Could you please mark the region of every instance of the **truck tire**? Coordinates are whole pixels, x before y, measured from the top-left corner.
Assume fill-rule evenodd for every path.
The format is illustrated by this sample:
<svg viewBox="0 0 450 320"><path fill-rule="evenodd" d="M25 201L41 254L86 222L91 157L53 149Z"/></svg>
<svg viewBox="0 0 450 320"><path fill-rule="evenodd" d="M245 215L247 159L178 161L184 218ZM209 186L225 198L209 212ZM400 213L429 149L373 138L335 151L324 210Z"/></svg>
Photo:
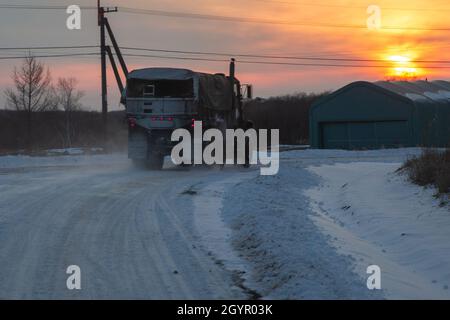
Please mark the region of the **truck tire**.
<svg viewBox="0 0 450 320"><path fill-rule="evenodd" d="M152 170L162 170L164 162L165 139L167 132L152 132L147 135L147 150L146 165L147 169Z"/></svg>

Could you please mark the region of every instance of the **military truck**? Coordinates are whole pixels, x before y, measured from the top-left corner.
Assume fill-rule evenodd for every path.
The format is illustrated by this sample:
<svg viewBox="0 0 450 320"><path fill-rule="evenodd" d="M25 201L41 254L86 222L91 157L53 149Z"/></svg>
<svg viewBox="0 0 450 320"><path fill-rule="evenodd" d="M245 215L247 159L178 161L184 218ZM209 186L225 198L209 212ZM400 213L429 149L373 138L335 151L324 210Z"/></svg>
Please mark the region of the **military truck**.
<svg viewBox="0 0 450 320"><path fill-rule="evenodd" d="M194 121L202 121L203 129L216 128L223 130L229 128L240 128L244 126L242 109L243 97L242 92L247 92L247 98L251 98L251 86L241 86L240 82L234 77L234 60L230 65L230 75L218 74L208 74L185 69L165 68L150 68L135 70L128 74L125 92L122 100L125 104L129 131L128 157L137 163L145 163L148 168L158 170L162 168L165 156L170 155L174 142L171 142L171 133L178 128L184 128L193 132Z"/></svg>

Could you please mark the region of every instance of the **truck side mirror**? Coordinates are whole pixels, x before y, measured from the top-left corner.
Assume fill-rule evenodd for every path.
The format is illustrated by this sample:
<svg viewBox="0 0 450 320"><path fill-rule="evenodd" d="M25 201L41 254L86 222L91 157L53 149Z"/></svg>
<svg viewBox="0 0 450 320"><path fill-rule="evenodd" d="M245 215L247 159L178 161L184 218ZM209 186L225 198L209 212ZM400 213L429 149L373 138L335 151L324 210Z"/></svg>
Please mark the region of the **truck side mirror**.
<svg viewBox="0 0 450 320"><path fill-rule="evenodd" d="M247 88L247 98L251 100L252 98L253 100L253 87L252 85L248 85Z"/></svg>
<svg viewBox="0 0 450 320"><path fill-rule="evenodd" d="M243 88L242 88L245 95L244 94L245 99L249 99L249 100L253 99L253 86L249 84L242 85Z"/></svg>

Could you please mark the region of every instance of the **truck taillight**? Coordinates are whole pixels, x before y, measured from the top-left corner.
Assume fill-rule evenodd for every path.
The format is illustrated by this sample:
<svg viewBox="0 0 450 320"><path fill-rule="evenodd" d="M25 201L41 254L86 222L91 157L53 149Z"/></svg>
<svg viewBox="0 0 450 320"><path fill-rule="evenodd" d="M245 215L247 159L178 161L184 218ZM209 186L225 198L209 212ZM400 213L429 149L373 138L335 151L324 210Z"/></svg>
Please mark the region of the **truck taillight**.
<svg viewBox="0 0 450 320"><path fill-rule="evenodd" d="M195 127L195 123L196 119L192 119L191 127L194 128Z"/></svg>
<svg viewBox="0 0 450 320"><path fill-rule="evenodd" d="M137 124L137 122L135 118L128 118L128 123L130 128L135 128Z"/></svg>
<svg viewBox="0 0 450 320"><path fill-rule="evenodd" d="M170 122L174 120L174 118L172 117L151 117L151 121L170 121Z"/></svg>

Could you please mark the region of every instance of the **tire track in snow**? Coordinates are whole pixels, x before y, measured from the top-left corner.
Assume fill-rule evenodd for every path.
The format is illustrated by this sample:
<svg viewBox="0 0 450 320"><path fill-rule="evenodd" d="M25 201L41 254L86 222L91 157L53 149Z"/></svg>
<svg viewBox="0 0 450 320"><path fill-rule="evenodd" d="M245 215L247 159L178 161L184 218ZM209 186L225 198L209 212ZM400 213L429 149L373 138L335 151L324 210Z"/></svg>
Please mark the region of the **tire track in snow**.
<svg viewBox="0 0 450 320"><path fill-rule="evenodd" d="M198 248L194 250L200 235L185 222L193 213L179 202L179 189L190 183L214 180L214 172L206 170L152 172L132 169L126 159L121 162L115 159L111 165L106 164L90 169L85 160L80 168L76 166L64 169L28 170L19 173L11 172L0 176L0 184L9 191L0 195L0 231L2 265L0 269L0 298L37 298L80 299L131 298L144 299L179 298L241 298L245 295L233 286L230 272L215 264L207 253ZM69 264L78 264L82 271L82 291L69 291L64 287L67 277L65 270Z"/></svg>

